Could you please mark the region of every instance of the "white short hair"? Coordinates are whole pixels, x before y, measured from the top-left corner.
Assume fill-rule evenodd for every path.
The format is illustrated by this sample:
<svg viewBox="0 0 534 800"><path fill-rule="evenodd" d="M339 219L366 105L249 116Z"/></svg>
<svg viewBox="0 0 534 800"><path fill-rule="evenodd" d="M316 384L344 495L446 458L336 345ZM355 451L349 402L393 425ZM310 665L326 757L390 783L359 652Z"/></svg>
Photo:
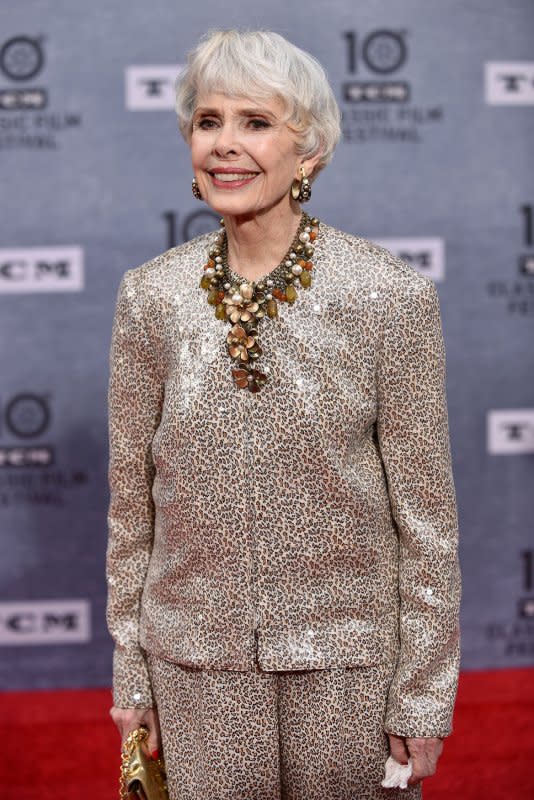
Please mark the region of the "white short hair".
<svg viewBox="0 0 534 800"><path fill-rule="evenodd" d="M321 154L314 175L330 161L341 134L340 125L341 114L325 72L317 60L275 32L266 31L216 30L208 32L189 55L187 65L178 78L176 90L176 109L180 129L186 141L190 141L193 116L197 98L200 94L220 93L235 97L244 97L255 99L279 98L284 102L288 115L288 126L297 133L297 151L306 158Z"/></svg>

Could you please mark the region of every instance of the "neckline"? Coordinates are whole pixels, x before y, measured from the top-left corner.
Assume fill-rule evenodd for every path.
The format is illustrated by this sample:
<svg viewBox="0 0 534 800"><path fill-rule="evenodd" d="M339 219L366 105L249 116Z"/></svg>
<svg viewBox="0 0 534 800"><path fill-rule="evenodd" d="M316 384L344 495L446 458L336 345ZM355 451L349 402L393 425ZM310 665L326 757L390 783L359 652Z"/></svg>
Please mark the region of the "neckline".
<svg viewBox="0 0 534 800"><path fill-rule="evenodd" d="M287 271L286 264L299 241L299 237L310 224L312 218L303 211L301 215L295 235L281 262L268 272L257 278L252 280L245 277L235 270L228 264L227 257L227 236L225 231L224 246L225 270L230 282L239 284L244 282L256 287L260 284L264 284L268 281L274 281Z"/></svg>
<svg viewBox="0 0 534 800"><path fill-rule="evenodd" d="M262 356L262 349L258 341L259 325L264 318L275 320L279 315L279 305L287 303L291 306L298 300L300 287L306 290L312 286L313 255L320 222L318 218L303 213L297 231L284 260L276 267L255 281L248 280L230 268L225 259L225 251L227 244L225 232L221 230L218 240L209 247L207 261L204 266L204 273L200 281L200 287L208 292L207 300L210 305L215 307L215 317L219 320L231 323L231 327L226 336L227 351L233 361L232 374L236 387L256 393L267 381L267 375L257 368L257 359Z"/></svg>

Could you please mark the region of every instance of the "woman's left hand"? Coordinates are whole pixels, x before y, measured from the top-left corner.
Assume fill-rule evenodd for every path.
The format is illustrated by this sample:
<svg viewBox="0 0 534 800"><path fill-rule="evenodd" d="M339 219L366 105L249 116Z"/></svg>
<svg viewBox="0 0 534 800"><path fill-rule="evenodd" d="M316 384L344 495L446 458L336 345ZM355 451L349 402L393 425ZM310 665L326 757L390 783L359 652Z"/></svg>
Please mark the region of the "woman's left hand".
<svg viewBox="0 0 534 800"><path fill-rule="evenodd" d="M408 758L412 758L412 777L408 780L409 785L417 785L425 778L434 774L436 770L438 761L443 749L443 739L439 737L411 738L388 734L391 754L396 761L402 764L408 763Z"/></svg>

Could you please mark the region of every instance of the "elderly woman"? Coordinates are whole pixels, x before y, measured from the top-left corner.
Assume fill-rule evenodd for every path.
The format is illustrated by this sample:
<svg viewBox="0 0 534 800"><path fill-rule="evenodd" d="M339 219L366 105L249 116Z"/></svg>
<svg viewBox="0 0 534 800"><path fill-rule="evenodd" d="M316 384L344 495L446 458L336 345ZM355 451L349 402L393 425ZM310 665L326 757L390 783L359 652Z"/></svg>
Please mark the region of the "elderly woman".
<svg viewBox="0 0 534 800"><path fill-rule="evenodd" d="M420 797L422 779L434 772L444 737L449 734L457 680L459 583L455 497L451 470L444 383L444 354L437 294L433 283L377 245L338 231L301 211L315 177L330 159L339 137L339 111L322 68L312 57L272 32L216 31L207 36L192 54L178 85L177 110L181 130L191 149L194 195L223 217L221 231L199 237L125 273L119 290L112 338L110 392L109 626L115 641L113 718L123 738L141 723L150 729L150 748L164 751L172 800L332 799ZM381 788L388 755L413 772L407 789Z"/></svg>

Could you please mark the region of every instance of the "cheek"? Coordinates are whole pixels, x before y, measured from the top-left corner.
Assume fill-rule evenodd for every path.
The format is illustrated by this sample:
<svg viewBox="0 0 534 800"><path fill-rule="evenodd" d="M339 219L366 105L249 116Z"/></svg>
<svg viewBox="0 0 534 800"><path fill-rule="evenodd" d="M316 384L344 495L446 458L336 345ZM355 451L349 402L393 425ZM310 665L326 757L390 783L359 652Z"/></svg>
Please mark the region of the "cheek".
<svg viewBox="0 0 534 800"><path fill-rule="evenodd" d="M275 146L264 153L262 158L263 154L257 153L257 163L270 179L277 182L286 182L293 179L298 167L298 163L293 153L288 153Z"/></svg>
<svg viewBox="0 0 534 800"><path fill-rule="evenodd" d="M292 180L298 169L299 160L293 148L290 148L286 146L278 149L276 161L276 167L280 175L290 176Z"/></svg>
<svg viewBox="0 0 534 800"><path fill-rule="evenodd" d="M209 150L208 144L206 139L202 139L197 136L193 135L190 145L191 157L193 164L201 165L207 154Z"/></svg>

